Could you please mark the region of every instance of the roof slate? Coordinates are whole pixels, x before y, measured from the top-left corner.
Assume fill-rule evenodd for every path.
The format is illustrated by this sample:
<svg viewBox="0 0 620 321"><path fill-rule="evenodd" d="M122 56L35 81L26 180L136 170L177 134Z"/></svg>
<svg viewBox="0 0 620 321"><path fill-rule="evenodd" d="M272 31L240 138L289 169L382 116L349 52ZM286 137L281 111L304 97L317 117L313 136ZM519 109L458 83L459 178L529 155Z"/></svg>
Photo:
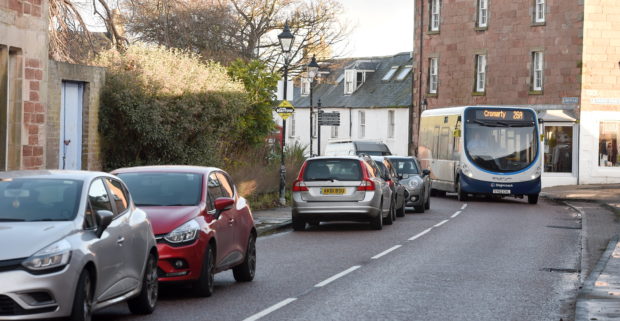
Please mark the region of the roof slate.
<svg viewBox="0 0 620 321"><path fill-rule="evenodd" d="M396 79L403 67L413 65L413 59L408 51L394 56L361 58L349 58L333 60L323 64L321 70L329 70L330 74L322 79L320 84L315 84L313 90L313 105L316 106L320 98L323 107L342 108L365 108L388 107L406 107L412 105L412 71L407 76L404 80L400 81ZM365 82L350 95L344 95L344 77L339 83L335 83L345 70L353 67L357 70L374 70L376 71L367 73ZM309 104L309 96L300 96L300 89L296 86L293 104L296 108L307 108ZM401 66L388 82L381 80L393 66Z"/></svg>

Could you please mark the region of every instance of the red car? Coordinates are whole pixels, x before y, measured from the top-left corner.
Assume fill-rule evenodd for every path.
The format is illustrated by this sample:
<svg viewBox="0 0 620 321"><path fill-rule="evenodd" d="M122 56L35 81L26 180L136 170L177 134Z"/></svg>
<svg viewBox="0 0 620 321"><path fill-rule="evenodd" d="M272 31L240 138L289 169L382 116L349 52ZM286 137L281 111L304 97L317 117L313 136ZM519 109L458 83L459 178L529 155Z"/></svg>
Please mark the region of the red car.
<svg viewBox="0 0 620 321"><path fill-rule="evenodd" d="M210 296L213 291L214 274L232 268L235 279L240 282L252 281L255 275L256 259L255 245L257 234L250 208L245 199L237 194L236 188L229 175L221 169L209 167L181 166L149 166L118 169L112 172L123 180L131 192L136 205L146 212L151 222L156 239L159 254L158 271L160 283L191 282L197 295Z"/></svg>

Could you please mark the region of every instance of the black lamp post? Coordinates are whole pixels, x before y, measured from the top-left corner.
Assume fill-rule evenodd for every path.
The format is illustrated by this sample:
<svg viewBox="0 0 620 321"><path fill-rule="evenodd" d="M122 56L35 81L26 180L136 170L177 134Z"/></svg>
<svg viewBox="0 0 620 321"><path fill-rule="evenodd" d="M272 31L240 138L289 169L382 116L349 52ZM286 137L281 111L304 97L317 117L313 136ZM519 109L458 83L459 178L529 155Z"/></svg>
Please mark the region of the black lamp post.
<svg viewBox="0 0 620 321"><path fill-rule="evenodd" d="M314 80L318 73L319 67L314 54L311 61L307 66L307 74L310 81L310 120L310 156L314 155L313 154L313 98L313 92Z"/></svg>
<svg viewBox="0 0 620 321"><path fill-rule="evenodd" d="M287 22L286 22L282 32L278 35L278 39L283 53L284 53L284 67L283 100L287 100L287 85L289 57L294 40L294 35L291 33ZM285 156L286 128L286 119L283 119L282 134L281 159L280 180L280 187L279 198L282 205L286 205L285 192L286 177Z"/></svg>

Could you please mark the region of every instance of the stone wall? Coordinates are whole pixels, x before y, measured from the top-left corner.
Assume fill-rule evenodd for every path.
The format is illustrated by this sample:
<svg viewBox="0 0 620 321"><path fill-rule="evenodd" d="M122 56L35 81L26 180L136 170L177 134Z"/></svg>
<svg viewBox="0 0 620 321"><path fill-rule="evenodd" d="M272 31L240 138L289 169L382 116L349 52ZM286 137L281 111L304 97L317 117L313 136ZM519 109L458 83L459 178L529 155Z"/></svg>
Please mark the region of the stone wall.
<svg viewBox="0 0 620 321"><path fill-rule="evenodd" d="M487 29L476 28L477 0L442 0L440 32L428 32L429 1L423 0L424 4L422 32L423 36L422 57L420 57L420 32L418 23L414 34L415 61L422 61L421 76L423 98L427 98L428 108L478 104L507 105L545 104L557 105L562 104L562 97L580 97L581 85L583 0L568 1L547 0L546 22L542 24L533 24L533 1L489 0L489 20ZM544 90L540 92L531 92L531 61L532 51L544 51ZM474 93L475 75L475 54L487 54L487 78L485 94ZM437 96L429 95L427 87L429 57L439 57L439 83ZM416 20L420 17L420 1L416 1ZM416 101L419 82L414 84L414 95Z"/></svg>
<svg viewBox="0 0 620 321"><path fill-rule="evenodd" d="M101 170L102 166L100 143L101 139L98 130L98 123L101 90L105 81L105 72L104 68L49 61L49 105L48 112L46 152L47 156L46 168L59 168L60 130L60 123L62 92L62 83L66 81L83 83L84 87L82 121L82 170Z"/></svg>

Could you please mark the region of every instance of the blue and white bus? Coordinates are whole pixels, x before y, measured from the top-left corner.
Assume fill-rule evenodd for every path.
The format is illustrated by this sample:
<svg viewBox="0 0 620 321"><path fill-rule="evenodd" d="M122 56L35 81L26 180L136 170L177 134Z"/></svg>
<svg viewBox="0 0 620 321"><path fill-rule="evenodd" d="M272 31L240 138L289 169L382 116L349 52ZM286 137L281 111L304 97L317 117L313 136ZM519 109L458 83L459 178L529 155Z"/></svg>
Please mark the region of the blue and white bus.
<svg viewBox="0 0 620 321"><path fill-rule="evenodd" d="M480 194L522 197L527 196L529 204L536 204L541 188L541 179L542 161L539 139L539 127L536 113L531 108L479 106L468 106L427 110L422 113L421 119L418 155L422 168L431 170L432 190L436 193L456 192L460 201L466 200L469 194Z"/></svg>

